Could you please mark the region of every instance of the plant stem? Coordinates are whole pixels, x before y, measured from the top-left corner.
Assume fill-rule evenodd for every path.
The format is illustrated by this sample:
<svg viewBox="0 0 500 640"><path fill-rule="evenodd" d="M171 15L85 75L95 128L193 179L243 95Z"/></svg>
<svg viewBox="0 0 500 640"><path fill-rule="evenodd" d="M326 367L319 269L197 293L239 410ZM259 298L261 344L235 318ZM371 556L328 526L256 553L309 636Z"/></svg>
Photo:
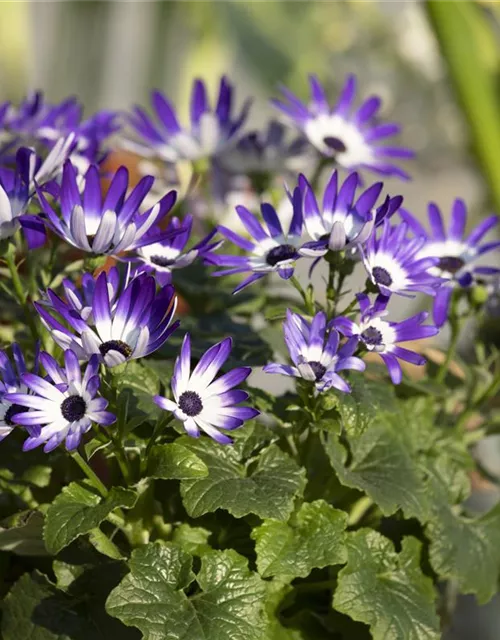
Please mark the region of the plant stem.
<svg viewBox="0 0 500 640"><path fill-rule="evenodd" d="M27 303L27 297L26 297L23 284L20 278L15 260L15 254L16 250L14 245L10 244L5 256L5 259L10 273L15 294L24 312L26 323L30 330L34 340L37 341L39 337L34 318L34 312Z"/></svg>
<svg viewBox="0 0 500 640"><path fill-rule="evenodd" d="M305 291L296 276L292 276L290 279L291 283L299 293L303 300L305 308L307 314L314 315L315 310L311 306L310 301Z"/></svg>
<svg viewBox="0 0 500 640"><path fill-rule="evenodd" d="M462 320L452 308L450 315L451 338L444 362L442 363L437 372L435 379L437 383L443 383L447 374L449 366L455 355L460 335L460 331L462 324Z"/></svg>
<svg viewBox="0 0 500 640"><path fill-rule="evenodd" d="M141 472L145 473L147 466L150 452L158 437L165 428L174 420L174 416L167 416L166 418L162 416L157 422L154 428L153 433L147 445L142 459L141 466Z"/></svg>
<svg viewBox="0 0 500 640"><path fill-rule="evenodd" d="M106 487L89 465L77 451L73 451L71 455L72 457L90 481L94 487L103 497L107 497L108 493L108 489Z"/></svg>
<svg viewBox="0 0 500 640"><path fill-rule="evenodd" d="M348 517L348 526L352 526L357 525L370 508L374 505L373 500L367 496L362 496L359 500L355 502L352 508Z"/></svg>
<svg viewBox="0 0 500 640"><path fill-rule="evenodd" d="M113 448L114 446L114 452L119 466L124 479L127 486L131 484L131 474L129 462L126 453L120 440L112 438Z"/></svg>

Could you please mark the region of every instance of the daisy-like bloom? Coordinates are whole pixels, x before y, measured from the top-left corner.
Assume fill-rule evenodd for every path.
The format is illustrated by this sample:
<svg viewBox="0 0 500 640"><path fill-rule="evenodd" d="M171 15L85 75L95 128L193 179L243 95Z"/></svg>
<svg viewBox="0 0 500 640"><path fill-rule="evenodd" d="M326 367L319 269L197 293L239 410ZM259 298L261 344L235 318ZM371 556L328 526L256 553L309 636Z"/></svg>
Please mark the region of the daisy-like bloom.
<svg viewBox="0 0 500 640"><path fill-rule="evenodd" d="M358 344L358 338L354 337L348 340L343 346L339 348L339 332L333 328L328 330L326 324L326 314L322 312L317 313L310 323L298 314L287 309L287 315L283 325L285 341L294 366L273 363L267 364L264 368L265 372L297 377L313 382L319 393L333 387L348 394L351 390L350 386L337 372L349 369L359 371L364 371L366 365L360 358L353 356Z"/></svg>
<svg viewBox="0 0 500 640"><path fill-rule="evenodd" d="M316 76L312 75L308 78L310 82L311 98L309 105L305 104L286 88L281 89L286 101L272 100L273 104L304 133L311 143L315 147L325 156L334 158L339 165L349 170L360 169L367 169L383 175L391 175L406 179L410 178L407 173L391 162L391 158L406 159L414 157L414 152L406 148L382 145L386 138L399 133L400 127L393 123L380 123L377 117L381 104L380 98L376 96L369 97L353 112L353 107L356 91L356 80L354 75L348 76L335 107L330 107L325 91Z"/></svg>
<svg viewBox="0 0 500 640"><path fill-rule="evenodd" d="M64 368L59 366L52 356L46 353L41 353L40 360L48 374L46 378L30 373L22 374L22 381L32 394L18 392L6 394L6 399L29 410L15 414L14 419L15 423L27 427L39 428L39 434L27 437L22 450L27 451L45 443L44 452L50 452L65 440L66 450L73 450L77 448L83 435L90 430L92 423L108 426L117 420L115 415L105 410L109 402L101 397L96 397L100 383L98 374L99 360L95 355L88 363L82 376L77 356L70 349L64 353Z"/></svg>
<svg viewBox="0 0 500 640"><path fill-rule="evenodd" d="M44 224L38 216L26 214L31 197L30 188L30 160L33 154L31 150L21 147L16 154L16 164L15 169L0 169L0 240L10 237L15 234L20 225L23 229L29 249L34 249L43 245L46 237Z"/></svg>
<svg viewBox="0 0 500 640"><path fill-rule="evenodd" d="M184 252L187 243L191 234L193 223L193 216L187 215L182 221L175 217L171 219L166 231L181 231L178 235L140 248L137 252L137 259L141 262L134 273L154 272L158 283L163 286L171 282L173 270L187 267L199 256L217 248L221 245L222 240L209 244L217 231L215 230L189 250Z"/></svg>
<svg viewBox="0 0 500 640"><path fill-rule="evenodd" d="M141 358L160 348L171 334L180 325L178 321L171 323L176 308L177 300L172 286L163 287L157 294L155 278L146 274L140 274L129 281L121 292L112 297L109 291L114 291L115 284L111 282L106 273L102 272L98 277L93 288L90 292L91 302L91 311L85 319L75 309L75 301L65 302L50 289L47 292L48 301L33 303L54 340L65 350L72 349L80 360L87 360L94 354L109 367L117 366L127 360Z"/></svg>
<svg viewBox="0 0 500 640"><path fill-rule="evenodd" d="M430 273L429 269L437 264L438 259L430 257L420 257L419 253L425 243L425 238L421 237L409 239L407 236L408 226L403 222L393 228L387 218L383 223L381 232L378 237L374 232L365 245L360 247L364 266L372 283L376 285L381 293L387 297L394 293L411 297L414 292L420 292L430 295L435 295L437 287L441 284L440 278Z"/></svg>
<svg viewBox="0 0 500 640"><path fill-rule="evenodd" d="M464 236L467 219L467 209L463 200L456 199L452 208L450 226L446 232L440 210L433 202L428 205L428 215L431 230L430 234L408 211L402 211L401 215L415 235L426 240L419 250L416 257L422 259L429 257L437 258L436 264L429 268L429 273L442 279L442 285L438 290L434 302L433 315L436 326L442 326L446 321L453 291L456 287L468 287L472 285L476 276L497 274L500 269L493 267L475 265L481 256L500 247L500 241L481 243L483 238L498 222L498 216L490 216L475 227L468 236Z"/></svg>
<svg viewBox="0 0 500 640"><path fill-rule="evenodd" d="M430 325L422 325L429 315L426 311L419 313L401 322L391 322L384 319L387 314L386 308L388 299L383 296L378 296L372 307L368 296L364 294L356 295L359 305L361 314L359 324L346 317L337 317L331 324L344 335L350 338L354 336L369 350L379 354L384 362L394 384L399 384L402 379L402 370L398 360L402 360L421 367L427 361L422 355L401 347L396 343L418 340L436 335L440 331L437 327Z"/></svg>
<svg viewBox="0 0 500 640"><path fill-rule="evenodd" d="M97 166L91 165L85 176L85 187L82 195L79 191L77 182L78 174L69 160L64 167L59 199L61 208L61 217L57 214L47 200L41 189L37 190L42 209L46 216L46 224L51 230L72 245L84 251L98 255L117 255L169 237L172 231L165 232L156 227L154 233L147 233L165 217L176 202L176 191L170 191L153 207L142 214L138 211L141 204L152 185L154 179L150 177L143 178L126 198L128 183L128 170L121 166L114 175L104 200L102 197L99 170Z"/></svg>
<svg viewBox="0 0 500 640"><path fill-rule="evenodd" d="M313 240L304 244L300 251L302 255L314 257L325 255L328 251L339 251L365 243L371 235L375 227L380 225L384 219L389 219L402 203L402 197L387 198L377 209L375 206L383 187L382 182L377 182L364 191L355 199L360 180L356 172L350 174L339 188L338 183L338 172L334 171L325 189L321 208L308 181L303 175L299 175L299 185L304 200L303 211L305 228Z"/></svg>
<svg viewBox="0 0 500 640"><path fill-rule="evenodd" d="M182 127L178 120L174 107L160 91L152 92L152 105L156 118L156 122L141 108L136 106L129 120L136 133L142 138L145 144L126 143L127 146L143 155L155 155L168 162L175 162L182 159L193 160L215 156L228 146L237 142L248 114L250 100L246 101L238 115L233 114L233 88L226 78L222 77L215 109L210 106L205 85L202 80L195 80L192 90L190 108L190 126Z"/></svg>
<svg viewBox="0 0 500 640"><path fill-rule="evenodd" d="M80 288L77 287L74 282L68 278L64 278L62 282L62 286L64 294L63 298L69 309L71 309L85 321L89 324L94 324L92 309L96 280L91 273L86 272L82 275ZM121 287L119 270L113 266L107 273L107 284L109 301L112 309L116 306L116 300ZM52 303L47 294L38 301L39 304L52 308ZM130 274L127 272L123 288L127 286Z"/></svg>
<svg viewBox="0 0 500 640"><path fill-rule="evenodd" d="M22 382L22 377L27 371L25 360L19 345L14 343L11 348L14 365L12 363L7 354L4 350L0 350L0 441L10 434L16 426L13 418L17 414L26 411L25 406L7 399L5 394L14 393L29 393L28 387ZM27 430L32 436L36 436L40 430L34 426L28 425ZM38 346L35 353L35 364L34 369L36 373L38 363Z"/></svg>
<svg viewBox="0 0 500 640"><path fill-rule="evenodd" d="M232 338L228 338L207 349L191 373L191 346L190 337L187 333L182 345L180 354L176 360L171 385L174 401L158 395L153 398L154 402L163 409L173 413L175 417L181 421L187 433L193 437L199 437L201 430L220 444L232 444L232 439L218 430L222 429L232 431L242 426L244 422L259 415L259 411L250 407L238 405L248 399L248 392L233 388L245 381L252 371L250 367L236 368L213 380L229 356L232 348Z"/></svg>
<svg viewBox="0 0 500 640"><path fill-rule="evenodd" d="M293 275L295 262L300 258L299 250L302 233L302 200L300 190L297 186L292 196L293 214L290 224L288 234L285 234L274 207L268 203L262 203L261 208L262 215L267 226L266 231L257 218L249 210L242 206L237 206L236 211L241 221L252 238L253 242L237 234L224 226L218 226L219 231L238 247L248 252L247 256L208 254L204 257L207 263L228 268L212 273L217 276L248 272L253 272L234 290L234 294L259 279L272 272L276 272L284 279L288 279Z"/></svg>
<svg viewBox="0 0 500 640"><path fill-rule="evenodd" d="M282 124L272 119L264 131L254 131L247 134L239 140L236 146L230 148L220 155L218 161L224 169L233 174L272 173L282 173L304 159L307 142L304 137L296 137L292 140L287 139L289 130Z"/></svg>
<svg viewBox="0 0 500 640"><path fill-rule="evenodd" d="M97 162L102 155L101 146L104 140L119 129L116 112L104 110L98 112L87 119L83 120L83 108L76 98L70 97L57 104L50 104L45 100L42 92L36 92L26 97L17 108L9 103L0 104L0 128L4 129L6 137L11 139L11 145L20 142L29 146L40 143L48 149L52 149L59 139L72 135L75 142L72 151L72 161L80 166L87 168L91 162Z"/></svg>

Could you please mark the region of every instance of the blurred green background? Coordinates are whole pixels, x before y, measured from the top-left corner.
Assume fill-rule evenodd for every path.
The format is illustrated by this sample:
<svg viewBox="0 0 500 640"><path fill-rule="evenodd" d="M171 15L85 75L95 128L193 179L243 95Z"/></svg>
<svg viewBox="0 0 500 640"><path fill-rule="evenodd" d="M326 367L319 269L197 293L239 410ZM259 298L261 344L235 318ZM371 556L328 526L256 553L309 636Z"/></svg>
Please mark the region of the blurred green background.
<svg viewBox="0 0 500 640"><path fill-rule="evenodd" d="M134 103L146 104L151 87L163 89L185 110L190 86L194 76L202 76L214 84L224 71L237 83L241 100L248 95L256 96L252 119L257 126L273 113L266 100L281 81L306 98L306 74L314 70L334 93L348 71L357 73L362 96L374 90L384 97L384 114L404 124L403 142L419 151L413 181L401 189L409 207L419 213L429 199L435 200L446 209L457 194L465 198L474 212L483 214L492 208L500 211L500 92L498 88L500 16L499 3L406 1L330 2L147 2L64 1L24 2L0 2L0 81L2 99L18 99L30 88L42 88L52 101L77 93L89 112L100 107L125 109Z"/></svg>

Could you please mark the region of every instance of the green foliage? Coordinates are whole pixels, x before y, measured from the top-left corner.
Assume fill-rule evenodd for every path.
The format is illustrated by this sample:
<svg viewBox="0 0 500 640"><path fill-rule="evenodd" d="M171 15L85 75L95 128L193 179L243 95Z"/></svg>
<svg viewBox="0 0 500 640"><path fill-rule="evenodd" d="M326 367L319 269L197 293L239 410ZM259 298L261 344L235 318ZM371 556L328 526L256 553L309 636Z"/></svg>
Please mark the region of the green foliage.
<svg viewBox="0 0 500 640"><path fill-rule="evenodd" d="M331 565L344 564L346 560L345 531L347 520L345 512L334 509L325 502L319 500L312 503L304 503L294 518L287 523L269 520L253 530L252 537L256 542L257 563L258 571L263 578L275 577L286 582L298 577L306 577L313 568L321 568Z"/></svg>
<svg viewBox="0 0 500 640"><path fill-rule="evenodd" d="M198 456L208 468L208 477L181 480L181 493L184 505L189 515L195 518L218 509L224 509L238 518L253 513L262 518L274 518L284 521L292 511L294 497L302 491L304 484L304 473L291 458L275 445L271 444L261 451L257 458L242 456L235 447L222 448L214 442L194 441L185 436L181 441L184 446Z"/></svg>
<svg viewBox="0 0 500 640"><path fill-rule="evenodd" d="M339 580L333 603L335 608L356 620L369 625L374 640L436 640L440 639L438 618L435 612L435 595L432 581L423 575L419 565L420 545L416 538L403 538L401 553L396 553L390 541L374 531L363 529L348 537L347 544L348 561L346 566L339 574Z"/></svg>
<svg viewBox="0 0 500 640"><path fill-rule="evenodd" d="M178 442L153 447L150 455L148 469L148 475L154 478L184 480L182 479L202 478L208 476L208 467L196 454Z"/></svg>
<svg viewBox="0 0 500 640"><path fill-rule="evenodd" d="M132 508L138 498L134 491L118 488L112 488L108 495L104 500L88 482L73 482L65 488L48 509L45 520L44 533L44 538L47 549L51 554L56 554L80 536L85 534L98 527L103 520L113 511L119 507Z"/></svg>
<svg viewBox="0 0 500 640"><path fill-rule="evenodd" d="M192 569L192 556L171 546L162 547L156 544L151 544L134 551L130 561L130 573L110 595L106 605L107 611L127 624L138 627L146 640L180 640L186 638L197 640L231 640L237 637L243 640L259 640L263 622L262 607L265 586L257 576L248 570L246 560L233 551L218 552L214 551L203 556L200 571L195 575ZM197 588L189 596L185 592L196 579Z"/></svg>

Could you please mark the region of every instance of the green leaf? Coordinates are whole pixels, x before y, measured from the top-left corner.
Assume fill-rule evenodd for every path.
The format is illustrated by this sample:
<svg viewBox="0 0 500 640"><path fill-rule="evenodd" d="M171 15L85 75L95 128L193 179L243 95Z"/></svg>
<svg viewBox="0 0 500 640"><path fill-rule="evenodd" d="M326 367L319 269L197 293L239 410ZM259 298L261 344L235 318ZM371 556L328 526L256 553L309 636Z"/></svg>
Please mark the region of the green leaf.
<svg viewBox="0 0 500 640"><path fill-rule="evenodd" d="M208 540L212 532L201 527L193 527L186 523L183 523L173 531L172 541L180 547L184 551L192 555L203 555L211 550Z"/></svg>
<svg viewBox="0 0 500 640"><path fill-rule="evenodd" d="M136 502L137 496L135 492L121 488L113 488L104 500L89 483L85 482L74 482L63 489L48 509L45 520L44 537L47 550L54 555L80 536L89 532L94 529L117 507L132 508Z"/></svg>
<svg viewBox="0 0 500 640"><path fill-rule="evenodd" d="M415 516L425 520L427 509L427 500L424 483L416 462L411 453L398 436L389 427L382 425L367 426L360 436L349 439L350 451L350 460L348 465L348 453L344 446L340 444L335 436L326 436L324 440L326 451L341 483L347 486L359 489L367 493L380 508L385 515L390 515L400 508L404 511L407 517Z"/></svg>
<svg viewBox="0 0 500 640"><path fill-rule="evenodd" d="M435 610L435 594L432 581L421 573L419 561L421 544L416 539L408 537L403 539L401 552L397 555L391 542L375 531L362 529L348 537L348 562L346 567L340 571L333 604L336 609L355 620L369 625L374 640L438 640L441 636L439 632L439 622Z"/></svg>
<svg viewBox="0 0 500 640"><path fill-rule="evenodd" d="M16 515L15 519L10 522L9 528L0 528L0 551L8 551L23 556L43 556L48 554L43 539L43 527L44 519L43 514L38 511L29 511Z"/></svg>
<svg viewBox="0 0 500 640"><path fill-rule="evenodd" d="M261 618L265 586L257 576L248 570L246 560L234 551L214 551L203 556L200 571L196 577L191 568L192 557L172 546L162 546L153 543L135 550L130 561L131 572L109 596L106 606L108 613L118 618L127 625L138 627L146 640L261 640L262 622ZM184 591L196 578L199 590L189 597Z"/></svg>
<svg viewBox="0 0 500 640"><path fill-rule="evenodd" d="M19 640L23 639L38 640L89 640L95 638L103 638L87 620L76 613L71 607L71 599L57 589L41 574L35 572L31 575L25 574L16 582L2 604L3 613L1 629L3 640Z"/></svg>
<svg viewBox="0 0 500 640"><path fill-rule="evenodd" d="M258 571L263 578L278 577L284 581L290 581L297 577L307 577L313 568L322 568L329 565L344 564L347 560L345 545L345 530L347 522L347 514L332 507L322 500L309 503L304 503L296 515L287 523L269 520L253 530L252 537L256 542L257 563Z"/></svg>
<svg viewBox="0 0 500 640"><path fill-rule="evenodd" d="M159 393L160 387L160 378L157 371L137 361L130 361L123 366L123 370L115 370L113 373L119 395L119 407L126 406L127 414L129 421L135 429L142 422L149 421L155 421L161 413L161 409L151 401L151 397ZM132 426L127 429L131 430Z"/></svg>
<svg viewBox="0 0 500 640"><path fill-rule="evenodd" d="M98 631L94 635L100 638L118 638L122 640L137 639L140 635L136 629L126 627L117 619L109 615L105 610L105 602L111 591L118 585L128 572L128 568L125 563L105 559L96 554L92 561L88 556L82 564L73 564L55 560L52 565L57 579L57 586L68 595L78 612L88 620L92 621Z"/></svg>
<svg viewBox="0 0 500 640"><path fill-rule="evenodd" d="M431 518L426 528L426 534L430 541L429 554L431 566L441 578L457 580L461 593L474 593L481 604L488 602L498 590L498 579L500 571L500 505L496 506L490 511L479 518L467 518L460 515L460 506L452 506L447 502L448 484L444 484L448 478L439 477L436 473L434 480L436 499L433 503L433 510Z"/></svg>
<svg viewBox="0 0 500 640"><path fill-rule="evenodd" d="M196 454L208 466L208 477L181 481L181 493L186 510L191 517L197 517L223 508L237 518L253 513L262 518L273 518L285 521L292 511L294 497L304 489L304 470L300 469L293 460L275 445L268 446L255 458L243 462L235 446L221 446L214 442L206 439L194 440L187 437L181 439L183 445Z"/></svg>
<svg viewBox="0 0 500 640"><path fill-rule="evenodd" d="M148 475L155 478L168 479L188 479L206 477L208 474L208 469L206 465L197 455L187 448L175 441L174 443L154 446L151 451L148 466Z"/></svg>

